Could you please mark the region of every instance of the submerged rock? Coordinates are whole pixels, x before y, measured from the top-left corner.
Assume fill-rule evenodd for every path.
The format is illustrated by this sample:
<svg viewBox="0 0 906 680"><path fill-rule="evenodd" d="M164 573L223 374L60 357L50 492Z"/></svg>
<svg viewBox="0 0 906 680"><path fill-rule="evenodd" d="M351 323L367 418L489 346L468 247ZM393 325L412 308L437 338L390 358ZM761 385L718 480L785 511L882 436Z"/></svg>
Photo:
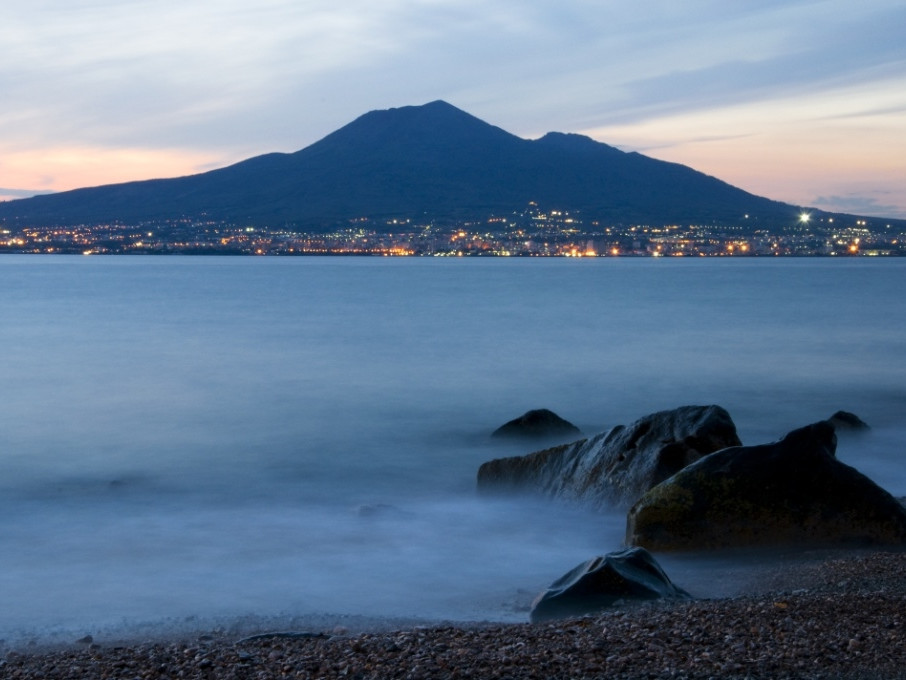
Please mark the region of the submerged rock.
<svg viewBox="0 0 906 680"><path fill-rule="evenodd" d="M714 451L741 443L730 415L721 406L686 406L649 415L627 426L619 426L591 438L551 448L524 456L492 460L482 465L478 472L478 487L481 492L531 492L571 500L576 500L600 507L611 505L630 505L646 491L691 463Z"/></svg>
<svg viewBox="0 0 906 680"><path fill-rule="evenodd" d="M835 545L906 544L906 510L896 499L858 471L835 459L836 437L833 426L824 420L789 433L778 442L756 446L729 448L699 460L645 494L629 511L626 543L658 551L672 551L770 545L830 546Z"/></svg>
<svg viewBox="0 0 906 680"><path fill-rule="evenodd" d="M414 513L403 510L393 505L381 503L375 504L367 504L356 507L356 515L361 518L374 519L410 519L416 516Z"/></svg>
<svg viewBox="0 0 906 680"><path fill-rule="evenodd" d="M506 423L494 431L491 436L500 439L547 440L554 439L566 440L583 436L581 431L575 426L548 409L529 410L521 416Z"/></svg>
<svg viewBox="0 0 906 680"><path fill-rule="evenodd" d="M613 605L618 601L631 600L649 600L663 598L690 598L689 594L672 583L660 566L647 550L640 548L633 548L594 558L579 565L556 581L534 601L530 615L532 622L596 613Z"/></svg>

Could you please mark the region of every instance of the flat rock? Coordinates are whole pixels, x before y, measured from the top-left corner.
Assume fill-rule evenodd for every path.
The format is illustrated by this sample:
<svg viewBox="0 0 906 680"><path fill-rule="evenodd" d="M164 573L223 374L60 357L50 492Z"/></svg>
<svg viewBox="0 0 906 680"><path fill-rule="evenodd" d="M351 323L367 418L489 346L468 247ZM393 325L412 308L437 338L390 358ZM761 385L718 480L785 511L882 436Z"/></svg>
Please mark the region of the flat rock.
<svg viewBox="0 0 906 680"><path fill-rule="evenodd" d="M685 599L690 597L687 592L673 584L660 566L647 550L640 548L632 548L594 558L579 565L556 581L534 601L530 616L532 622L597 613L622 601L666 598Z"/></svg>
<svg viewBox="0 0 906 680"><path fill-rule="evenodd" d="M705 406L687 406L646 416L627 426L618 426L591 438L550 448L524 456L496 459L483 464L478 471L478 490L484 493L518 492L539 494L602 507L617 505L629 506L650 488L702 457L720 449L740 444L735 425L727 411L717 405Z"/></svg>
<svg viewBox="0 0 906 680"><path fill-rule="evenodd" d="M791 432L776 443L724 449L698 461L644 494L628 513L626 543L658 551L676 551L753 546L823 546L906 545L906 510L894 497L858 471L835 458L836 438L834 427L825 420Z"/></svg>

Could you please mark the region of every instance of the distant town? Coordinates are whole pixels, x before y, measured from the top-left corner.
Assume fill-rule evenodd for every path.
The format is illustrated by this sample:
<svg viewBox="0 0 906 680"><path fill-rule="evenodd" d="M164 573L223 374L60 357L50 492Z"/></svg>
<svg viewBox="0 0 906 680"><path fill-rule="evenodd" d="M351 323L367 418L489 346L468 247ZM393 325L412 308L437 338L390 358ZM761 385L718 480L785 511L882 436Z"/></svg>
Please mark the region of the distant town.
<svg viewBox="0 0 906 680"><path fill-rule="evenodd" d="M413 219L354 219L324 233L200 221L196 219L134 225L113 224L60 227L15 227L0 225L0 253L71 254L160 254L378 256L618 257L623 256L675 257L828 256L906 256L906 231L901 220L890 222L880 218L844 218L814 217L806 211L792 219L788 228L761 229L744 215L737 226L681 225L606 225L583 219L580 213L563 210L545 210L533 203L524 210L507 216L490 216L443 223Z"/></svg>

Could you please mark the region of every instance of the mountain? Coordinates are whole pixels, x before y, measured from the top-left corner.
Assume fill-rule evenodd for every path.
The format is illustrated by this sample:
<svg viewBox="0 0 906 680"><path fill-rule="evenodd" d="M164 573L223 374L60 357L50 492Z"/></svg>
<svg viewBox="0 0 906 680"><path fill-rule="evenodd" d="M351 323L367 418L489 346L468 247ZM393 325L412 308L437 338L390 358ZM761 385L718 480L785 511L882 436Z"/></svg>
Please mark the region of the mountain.
<svg viewBox="0 0 906 680"><path fill-rule="evenodd" d="M790 225L799 209L751 194L689 168L622 151L577 134L550 133L537 140L524 140L440 100L428 104L370 112L304 149L291 154L275 153L255 157L228 167L191 176L100 186L0 203L0 220L32 225L153 222L189 218L277 228L289 225L308 230L326 228L356 217L402 217L450 220L522 211L531 200L548 209L580 211L586 219L597 219L609 224L723 223L736 225L746 213L761 226Z"/></svg>

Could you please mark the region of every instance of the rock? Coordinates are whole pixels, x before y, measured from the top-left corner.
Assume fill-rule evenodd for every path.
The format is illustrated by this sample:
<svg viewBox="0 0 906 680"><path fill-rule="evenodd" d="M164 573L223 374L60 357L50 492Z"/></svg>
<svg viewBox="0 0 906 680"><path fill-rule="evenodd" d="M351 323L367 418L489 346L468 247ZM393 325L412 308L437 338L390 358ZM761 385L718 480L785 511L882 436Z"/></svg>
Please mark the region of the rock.
<svg viewBox="0 0 906 680"><path fill-rule="evenodd" d="M835 429L838 433L844 431L864 431L871 428L855 414L841 410L836 412L827 420Z"/></svg>
<svg viewBox="0 0 906 680"><path fill-rule="evenodd" d="M633 548L595 558L579 565L556 581L534 601L530 615L532 622L592 614L614 605L618 600L649 600L663 598L685 599L690 597L688 593L673 584L649 552L641 548Z"/></svg>
<svg viewBox="0 0 906 680"><path fill-rule="evenodd" d="M492 460L482 465L478 473L478 489L482 492L530 492L589 504L595 507L618 505L629 506L651 487L673 475L687 465L714 451L741 443L730 415L721 406L686 406L649 415L627 426L618 426L589 439L551 448L524 456Z"/></svg>
<svg viewBox="0 0 906 680"><path fill-rule="evenodd" d="M830 546L853 545L893 545L906 543L906 510L895 498L859 472L835 459L836 437L833 426L824 420L789 433L777 443L724 449L698 461L646 493L629 511L626 543L658 551L674 551L769 545Z"/></svg>
<svg viewBox="0 0 906 680"><path fill-rule="evenodd" d="M529 410L521 416L506 423L493 432L491 436L497 438L533 440L543 440L558 439L562 441L582 437L581 431L572 424L548 409Z"/></svg>
<svg viewBox="0 0 906 680"><path fill-rule="evenodd" d="M371 519L410 519L416 516L415 514L401 509L391 504L378 503L376 504L367 504L356 507L356 512L357 517Z"/></svg>

